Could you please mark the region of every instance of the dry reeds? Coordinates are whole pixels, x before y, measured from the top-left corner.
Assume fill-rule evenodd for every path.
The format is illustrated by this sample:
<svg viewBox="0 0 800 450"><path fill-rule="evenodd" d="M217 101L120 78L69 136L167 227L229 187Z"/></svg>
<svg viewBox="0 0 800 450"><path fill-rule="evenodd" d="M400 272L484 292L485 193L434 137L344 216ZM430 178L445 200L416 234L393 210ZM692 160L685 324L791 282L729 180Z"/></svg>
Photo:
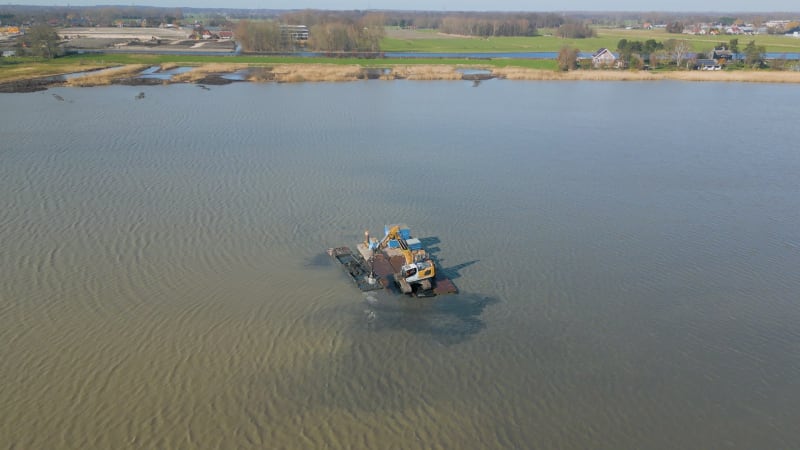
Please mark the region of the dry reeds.
<svg viewBox="0 0 800 450"><path fill-rule="evenodd" d="M347 65L327 64L280 64L272 66L256 66L238 63L213 63L199 66L188 72L174 75L169 82L200 82L216 75L248 69L247 80L255 82L281 82L286 83L309 82L333 82L363 80L369 78L379 78L385 80L405 79L412 80L461 80L462 75L457 66L424 64L418 65L398 65L387 68L366 68L356 64ZM800 72L742 71L686 71L664 72L613 70L579 70L566 72L515 67L491 68L491 74L496 77L509 80L640 81L671 80L693 81L791 83L800 83ZM117 68L105 70L70 79L65 83L70 86L90 86L107 85L121 79L132 77L145 69L148 65L127 65ZM179 66L173 63L166 63L161 66L162 72Z"/></svg>
<svg viewBox="0 0 800 450"><path fill-rule="evenodd" d="M223 63L212 63L199 66L187 72L177 74L172 77L172 82L196 82L204 79L210 75L225 73L230 73L247 68L248 64L237 64L233 63L229 64Z"/></svg>
<svg viewBox="0 0 800 450"><path fill-rule="evenodd" d="M664 73L666 79L706 82L750 82L773 83L800 83L800 72L754 71L735 71L731 72L725 71L683 71Z"/></svg>
<svg viewBox="0 0 800 450"><path fill-rule="evenodd" d="M614 70L582 70L565 72L508 67L510 68L498 68L491 71L496 77L512 80L575 80L598 81L646 81L669 80L708 82L754 82L777 83L800 83L800 72L781 72L747 71L734 72L720 71L685 71L663 72Z"/></svg>
<svg viewBox="0 0 800 450"><path fill-rule="evenodd" d="M127 65L104 70L98 72L86 74L82 76L71 78L66 81L66 85L76 87L84 87L110 85L117 80L131 77L140 73L149 66L144 64L137 64L135 65Z"/></svg>
<svg viewBox="0 0 800 450"><path fill-rule="evenodd" d="M271 81L295 83L296 82L321 82L354 81L363 78L361 67L356 65L314 64L285 64L273 66L268 77L263 76L264 71L259 78L252 78L256 81Z"/></svg>
<svg viewBox="0 0 800 450"><path fill-rule="evenodd" d="M163 72L166 71L174 69L178 67L180 67L180 65L176 63L162 63L160 66L159 71Z"/></svg>
<svg viewBox="0 0 800 450"><path fill-rule="evenodd" d="M407 66L394 66L389 74L384 77L387 79L395 79L399 78L411 80L461 80L462 74L456 70L456 67L444 65L409 65Z"/></svg>
<svg viewBox="0 0 800 450"><path fill-rule="evenodd" d="M441 65L417 65L395 66L388 70L363 68L359 65L312 64L283 64L270 67L252 68L247 80L251 81L262 82L270 81L292 83L299 82L334 82L362 80L369 77L369 72L379 71L383 72L377 78L385 80L403 79L416 80L460 80L462 75L453 66Z"/></svg>

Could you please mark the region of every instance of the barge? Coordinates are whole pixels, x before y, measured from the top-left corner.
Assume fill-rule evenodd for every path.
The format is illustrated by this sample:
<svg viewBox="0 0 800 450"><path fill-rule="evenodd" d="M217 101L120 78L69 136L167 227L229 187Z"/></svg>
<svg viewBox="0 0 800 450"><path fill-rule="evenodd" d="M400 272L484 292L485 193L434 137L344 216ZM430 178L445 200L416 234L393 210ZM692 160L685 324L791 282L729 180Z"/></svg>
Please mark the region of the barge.
<svg viewBox="0 0 800 450"><path fill-rule="evenodd" d="M419 239L412 238L407 227L403 225L394 225L385 227L385 236L382 240L370 239L368 231L365 235L365 240L357 245L356 252L345 246L328 249L328 254L337 261L360 290L364 292L383 289L398 290L404 294L420 297L430 297L458 293L457 288L450 279L437 269L436 264L431 258Z"/></svg>

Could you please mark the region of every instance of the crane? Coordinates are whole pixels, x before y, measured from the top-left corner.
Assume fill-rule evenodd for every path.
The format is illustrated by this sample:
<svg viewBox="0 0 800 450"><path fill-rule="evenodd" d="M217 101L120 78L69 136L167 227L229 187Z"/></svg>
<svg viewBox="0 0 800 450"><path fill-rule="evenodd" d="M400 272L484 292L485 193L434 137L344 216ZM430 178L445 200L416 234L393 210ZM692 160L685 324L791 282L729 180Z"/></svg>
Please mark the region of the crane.
<svg viewBox="0 0 800 450"><path fill-rule="evenodd" d="M394 274L395 282L399 285L402 292L408 294L413 292L414 286L418 286L421 290L430 290L432 286L431 280L435 277L435 264L428 257L424 250L412 251L409 247L407 241L400 235L400 226L394 225L388 231L384 237L379 241L374 240L370 241L368 232L365 233L366 237L365 245L372 250L383 250L391 240L396 240L399 245L399 250L405 259L405 263L401 268L400 272Z"/></svg>

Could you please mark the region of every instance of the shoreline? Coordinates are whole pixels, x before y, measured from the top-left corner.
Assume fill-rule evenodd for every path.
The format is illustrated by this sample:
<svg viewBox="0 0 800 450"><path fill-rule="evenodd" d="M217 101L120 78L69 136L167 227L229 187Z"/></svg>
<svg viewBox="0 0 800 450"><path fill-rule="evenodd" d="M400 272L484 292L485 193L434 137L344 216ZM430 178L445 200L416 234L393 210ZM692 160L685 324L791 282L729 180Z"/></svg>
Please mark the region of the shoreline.
<svg viewBox="0 0 800 450"><path fill-rule="evenodd" d="M564 72L550 70L507 67L502 68L478 65L446 65L424 64L416 65L388 64L383 67L313 63L294 63L261 65L232 63L212 63L196 66L189 71L166 78L143 78L138 75L149 65L143 64L125 64L103 69L92 69L81 75L76 76L74 71L42 77L24 77L0 83L0 93L18 93L39 91L59 86L88 87L115 84L138 85L163 85L179 83L210 84L216 85L237 82L267 82L288 83L311 82L342 82L366 80L420 80L431 81L444 80L451 81L464 80L477 82L490 79L499 79L529 81L666 81L765 83L800 84L800 72L794 71L679 71L665 72L610 70L579 70ZM178 65L174 63L164 63L155 73L164 72ZM224 77L234 73L241 75L235 79Z"/></svg>

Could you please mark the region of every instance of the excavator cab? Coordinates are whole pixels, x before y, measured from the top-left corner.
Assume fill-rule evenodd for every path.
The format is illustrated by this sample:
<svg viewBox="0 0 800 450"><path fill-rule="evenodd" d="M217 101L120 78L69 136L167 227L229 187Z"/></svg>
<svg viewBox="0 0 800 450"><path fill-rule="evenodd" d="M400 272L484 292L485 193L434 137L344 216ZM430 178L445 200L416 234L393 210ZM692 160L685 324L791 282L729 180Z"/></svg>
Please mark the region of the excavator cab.
<svg viewBox="0 0 800 450"><path fill-rule="evenodd" d="M429 260L410 264L404 265L402 269L403 276L406 281L410 283L418 282L435 277L435 271L434 264Z"/></svg>

